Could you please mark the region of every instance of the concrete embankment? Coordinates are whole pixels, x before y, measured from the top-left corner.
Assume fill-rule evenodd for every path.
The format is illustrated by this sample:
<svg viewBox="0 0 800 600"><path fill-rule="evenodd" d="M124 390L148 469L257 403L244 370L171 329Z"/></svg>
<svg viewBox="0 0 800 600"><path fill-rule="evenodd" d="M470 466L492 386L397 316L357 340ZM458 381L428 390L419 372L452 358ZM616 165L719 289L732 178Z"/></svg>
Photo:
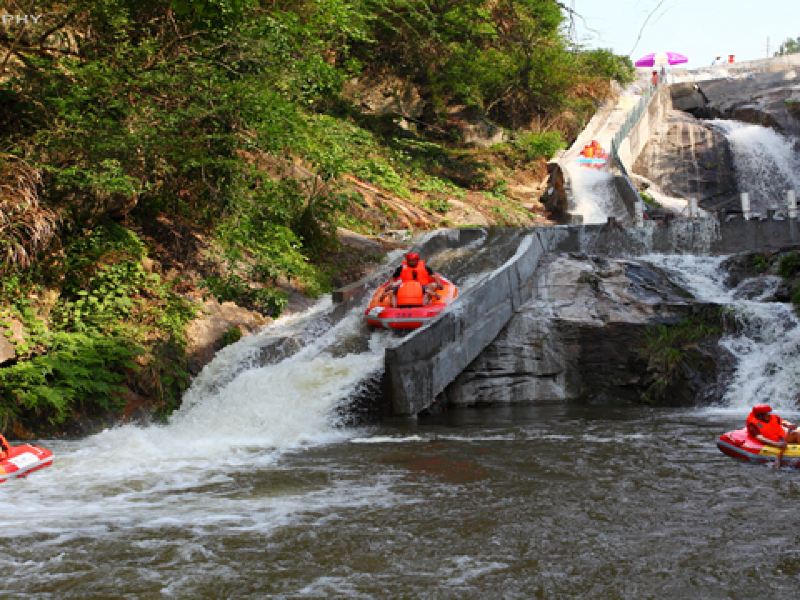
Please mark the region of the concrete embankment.
<svg viewBox="0 0 800 600"><path fill-rule="evenodd" d="M496 337L512 316L533 294L538 266L547 253L577 252L613 256L635 256L648 253L726 254L746 251L769 250L798 244L798 226L795 220L733 220L720 223L715 219L677 220L667 223L647 223L643 228L624 228L614 223L598 226L562 226L532 229L522 240L515 255L498 268L481 284L460 297L440 319L409 336L398 346L387 349L385 354L386 390L395 415L414 415L429 407L435 399Z"/></svg>

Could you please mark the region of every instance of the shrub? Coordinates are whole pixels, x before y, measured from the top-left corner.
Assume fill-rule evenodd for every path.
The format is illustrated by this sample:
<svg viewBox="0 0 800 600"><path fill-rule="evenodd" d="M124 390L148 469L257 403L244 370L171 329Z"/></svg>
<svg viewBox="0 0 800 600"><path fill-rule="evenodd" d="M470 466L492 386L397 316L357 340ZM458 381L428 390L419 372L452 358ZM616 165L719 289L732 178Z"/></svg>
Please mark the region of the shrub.
<svg viewBox="0 0 800 600"><path fill-rule="evenodd" d="M51 345L47 353L0 370L0 428L6 428L13 419L29 423L43 420L54 426L62 424L76 411L85 413L91 410L109 411L121 407L126 372L138 368L133 359L143 350L122 338L76 333L58 333L53 336Z"/></svg>
<svg viewBox="0 0 800 600"><path fill-rule="evenodd" d="M554 131L546 131L542 132L523 132L518 134L513 142L514 148L522 155L524 159L529 161L541 158L548 159L554 156L558 151L566 146L565 142L560 132Z"/></svg>
<svg viewBox="0 0 800 600"><path fill-rule="evenodd" d="M791 252L781 257L779 265L779 274L784 278L789 278L795 276L800 270L800 255L796 252Z"/></svg>

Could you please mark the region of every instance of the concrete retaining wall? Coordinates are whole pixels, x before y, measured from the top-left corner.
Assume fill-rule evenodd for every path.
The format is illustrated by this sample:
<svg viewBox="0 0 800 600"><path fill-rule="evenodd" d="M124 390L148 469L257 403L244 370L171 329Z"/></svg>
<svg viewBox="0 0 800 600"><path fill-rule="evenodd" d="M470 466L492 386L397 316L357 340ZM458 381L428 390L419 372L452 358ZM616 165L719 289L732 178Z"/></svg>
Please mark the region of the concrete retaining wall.
<svg viewBox="0 0 800 600"><path fill-rule="evenodd" d="M646 222L642 228L624 228L617 225L587 226L563 226L563 235L552 251L560 252L579 252L617 257L634 256L651 253L714 255L733 254L748 251L770 251L800 244L800 226L796 220L782 219L745 220L739 217L721 221L715 218L699 219L676 219L669 222Z"/></svg>

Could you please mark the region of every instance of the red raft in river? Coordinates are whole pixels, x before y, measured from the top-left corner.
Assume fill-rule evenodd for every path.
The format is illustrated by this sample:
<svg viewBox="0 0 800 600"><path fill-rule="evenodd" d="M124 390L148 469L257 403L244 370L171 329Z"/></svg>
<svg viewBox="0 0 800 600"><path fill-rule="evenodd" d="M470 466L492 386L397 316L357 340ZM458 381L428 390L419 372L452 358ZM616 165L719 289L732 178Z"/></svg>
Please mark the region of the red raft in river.
<svg viewBox="0 0 800 600"><path fill-rule="evenodd" d="M53 461L53 454L50 450L29 444L24 444L16 446L10 446L4 437L0 434L0 483L4 482L9 479L25 477L32 472L50 466Z"/></svg>
<svg viewBox="0 0 800 600"><path fill-rule="evenodd" d="M446 278L439 276L443 285L442 289L437 290L428 303L424 303L424 291L422 285L416 281L404 281L397 292L397 307L392 307L390 297L383 295L393 283L388 281L376 290L365 312L365 319L370 326L399 330L408 330L420 327L440 314L458 295L458 288Z"/></svg>
<svg viewBox="0 0 800 600"><path fill-rule="evenodd" d="M761 442L748 435L747 428L743 428L722 434L717 443L719 450L730 457L747 462L765 463L775 461L780 449ZM800 468L800 444L789 444L781 460L781 465Z"/></svg>

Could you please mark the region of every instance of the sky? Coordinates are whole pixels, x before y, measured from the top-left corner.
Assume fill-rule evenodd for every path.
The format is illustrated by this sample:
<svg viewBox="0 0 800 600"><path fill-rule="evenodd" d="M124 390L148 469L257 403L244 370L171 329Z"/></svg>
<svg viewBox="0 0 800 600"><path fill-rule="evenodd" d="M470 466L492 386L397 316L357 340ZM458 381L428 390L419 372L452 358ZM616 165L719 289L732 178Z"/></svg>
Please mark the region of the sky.
<svg viewBox="0 0 800 600"><path fill-rule="evenodd" d="M800 0L561 0L566 6L573 6L580 17L576 18L573 39L590 48L609 48L618 54L630 56L633 61L650 52L675 51L687 56L690 62L682 66L693 68L710 65L716 56L734 54L736 61L757 59L772 56L786 39L800 37Z"/></svg>

